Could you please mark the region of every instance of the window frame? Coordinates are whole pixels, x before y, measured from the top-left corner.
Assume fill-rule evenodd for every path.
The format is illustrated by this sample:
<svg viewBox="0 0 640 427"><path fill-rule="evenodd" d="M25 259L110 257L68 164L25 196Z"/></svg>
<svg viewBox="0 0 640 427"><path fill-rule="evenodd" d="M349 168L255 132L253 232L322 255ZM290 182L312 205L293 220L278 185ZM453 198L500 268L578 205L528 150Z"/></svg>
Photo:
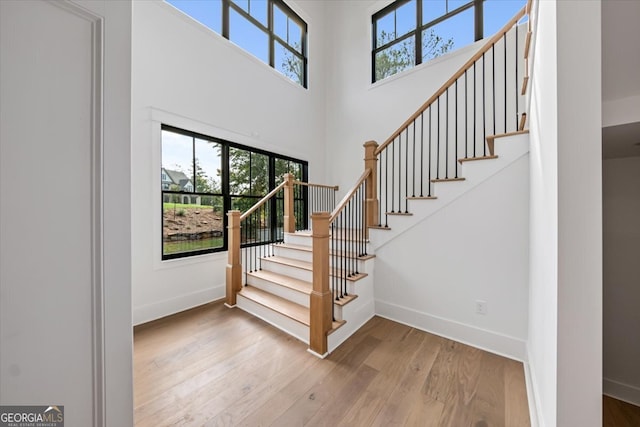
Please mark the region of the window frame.
<svg viewBox="0 0 640 427"><path fill-rule="evenodd" d="M219 193L213 193L166 190L162 189L162 169L167 169L160 165L160 234L161 256L162 261L184 258L218 252L224 252L228 250L228 235L227 231L228 223L227 212L232 209L232 199L239 197L254 198L258 201L267 194L257 195L249 194L245 195L231 194L230 187L229 148L244 150L253 153L268 156L268 191L272 190L279 184L275 175L275 161L279 159L300 165L301 171L300 181L308 182L308 161L241 144L220 138L210 136L162 123L161 128L161 136L163 131L172 132L192 138L209 141L221 145L221 189ZM220 247L165 254L164 247L164 194L184 196L205 196L222 197L223 203L223 215L222 234L223 243ZM192 154L195 163L195 152L192 144ZM194 167L194 176L188 178L193 181L196 172ZM161 137L161 154L162 152L162 135Z"/></svg>
<svg viewBox="0 0 640 427"><path fill-rule="evenodd" d="M220 4L219 30L203 22L201 16L195 16L188 11L180 7L179 3L174 3L170 0L164 0L171 6L191 17L209 29L219 34L259 60L268 65L293 82L307 89L308 85L308 24L289 6L282 0L266 0L267 8L266 25L250 14L252 0L248 0L248 12L232 0L208 0ZM234 42L230 37L230 14L231 10L259 30L268 36L268 49L266 61L254 54L241 45ZM301 41L300 51L296 50L293 45L276 34L274 19L274 7L279 8L287 18L287 30L289 18L300 27L301 35ZM275 63L277 44L281 45L286 51L302 62L302 81L298 82L279 70Z"/></svg>
<svg viewBox="0 0 640 427"><path fill-rule="evenodd" d="M414 38L415 60L412 68L423 63L422 58L422 32L471 8L474 8L474 41L480 40L484 37L483 12L483 5L485 0L470 0L466 3L426 23L422 23L423 15L423 2L427 0L416 0L416 24L414 29L380 46L377 45L377 21L388 14L391 13L413 0L396 0L372 15L372 41L371 80L372 84L384 80L390 76L377 80L376 77L376 54L387 49L412 37Z"/></svg>

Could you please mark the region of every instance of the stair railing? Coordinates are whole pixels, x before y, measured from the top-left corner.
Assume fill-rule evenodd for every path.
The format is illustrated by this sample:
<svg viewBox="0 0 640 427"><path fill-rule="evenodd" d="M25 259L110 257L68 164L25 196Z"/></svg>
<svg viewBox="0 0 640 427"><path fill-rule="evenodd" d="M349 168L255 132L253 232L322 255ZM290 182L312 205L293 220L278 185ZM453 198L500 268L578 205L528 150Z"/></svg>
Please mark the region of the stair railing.
<svg viewBox="0 0 640 427"><path fill-rule="evenodd" d="M310 350L320 355L326 354L328 350L327 336L335 320L335 304L341 304L350 298L348 283L364 275L360 264L362 257L367 256L367 230L365 226L368 213L368 191L367 184L372 173L371 169L367 169L331 212L315 212L312 216L313 259L312 263L313 281L313 289L310 302Z"/></svg>
<svg viewBox="0 0 640 427"><path fill-rule="evenodd" d="M369 209L376 208L375 214L370 213L367 219L367 226L388 228L388 215L408 215L408 199L434 199L432 186L433 182L463 180L459 172L459 165L466 161L494 158L492 135L515 132L523 130L526 114L521 108L526 83L521 86L522 78L528 78L527 61L521 53L531 39L528 31L525 44L517 25L529 9L528 3L499 31L492 37L413 114L378 147L373 141L365 144L367 168L377 169L377 174L373 174L375 182L369 189L375 189L374 196L366 198Z"/></svg>
<svg viewBox="0 0 640 427"><path fill-rule="evenodd" d="M335 194L339 187L297 181L292 174L285 174L283 182L243 213L238 210L231 210L227 213L228 217L228 263L226 269L226 293L225 302L228 307L236 306L236 295L247 281L247 274L262 269L262 259L274 256L274 246L283 243L285 233L293 233L297 230L309 228L309 213L318 208L332 209L335 205Z"/></svg>

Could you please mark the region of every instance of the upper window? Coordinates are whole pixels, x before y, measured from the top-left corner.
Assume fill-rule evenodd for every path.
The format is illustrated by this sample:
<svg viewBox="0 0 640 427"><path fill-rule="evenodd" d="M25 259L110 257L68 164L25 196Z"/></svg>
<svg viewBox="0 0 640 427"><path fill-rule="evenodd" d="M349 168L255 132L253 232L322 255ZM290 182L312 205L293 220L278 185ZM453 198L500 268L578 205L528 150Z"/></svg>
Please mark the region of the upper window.
<svg viewBox="0 0 640 427"><path fill-rule="evenodd" d="M211 29L221 34L228 39L303 87L307 88L307 24L281 0L165 0Z"/></svg>
<svg viewBox="0 0 640 427"><path fill-rule="evenodd" d="M373 15L372 20L373 49L372 54L372 82L378 81L436 57L472 43L498 31L525 4L526 0L398 0Z"/></svg>
<svg viewBox="0 0 640 427"><path fill-rule="evenodd" d="M227 141L164 125L162 125L162 138L161 196L162 200L162 260L227 250L227 218L225 213L231 209L247 210L282 182L283 173L292 173L299 181L307 181L308 168L307 162L244 146ZM306 221L306 216L301 216L297 221Z"/></svg>

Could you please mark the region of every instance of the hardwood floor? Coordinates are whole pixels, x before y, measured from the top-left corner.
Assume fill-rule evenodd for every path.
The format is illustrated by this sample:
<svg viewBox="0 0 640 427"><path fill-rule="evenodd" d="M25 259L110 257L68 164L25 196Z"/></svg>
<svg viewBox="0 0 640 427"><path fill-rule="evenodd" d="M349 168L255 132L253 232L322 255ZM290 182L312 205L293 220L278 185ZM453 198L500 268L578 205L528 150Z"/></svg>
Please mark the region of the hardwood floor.
<svg viewBox="0 0 640 427"><path fill-rule="evenodd" d="M403 426L530 426L522 364L472 347L423 332L376 316L323 361L308 353L306 345L239 309L227 309L220 301L134 328L134 386L136 426Z"/></svg>
<svg viewBox="0 0 640 427"><path fill-rule="evenodd" d="M636 427L640 426L640 407L612 398L608 396L603 396L603 427Z"/></svg>

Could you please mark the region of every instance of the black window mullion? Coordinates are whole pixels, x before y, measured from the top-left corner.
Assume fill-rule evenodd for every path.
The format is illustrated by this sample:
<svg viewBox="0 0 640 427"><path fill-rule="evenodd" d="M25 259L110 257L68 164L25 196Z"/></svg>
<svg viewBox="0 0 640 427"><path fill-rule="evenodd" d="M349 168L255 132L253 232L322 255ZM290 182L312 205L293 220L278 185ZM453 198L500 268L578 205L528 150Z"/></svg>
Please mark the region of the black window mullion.
<svg viewBox="0 0 640 427"><path fill-rule="evenodd" d="M269 58L270 66L275 68L275 34L273 18L273 12L274 2L271 0L269 0L268 5L267 19L268 23L269 37Z"/></svg>
<svg viewBox="0 0 640 427"><path fill-rule="evenodd" d="M192 176L192 181L194 189L194 193L197 189L196 186L196 178L197 174L196 165L195 142L195 137L192 137L192 167L193 171Z"/></svg>
<svg viewBox="0 0 640 427"><path fill-rule="evenodd" d="M272 197L270 201L270 226L271 230L270 235L270 240L271 242L275 241L275 237L277 234L277 194L276 197ZM275 156L269 156L269 191L276 188L275 165Z"/></svg>
<svg viewBox="0 0 640 427"><path fill-rule="evenodd" d="M276 41L278 42L289 51L300 59L303 60L305 59L305 56L296 50L285 41L281 38L275 34L270 34L271 38Z"/></svg>
<svg viewBox="0 0 640 427"><path fill-rule="evenodd" d="M475 40L476 42L484 37L483 24L483 6L484 0L474 0L474 7L475 5L474 15Z"/></svg>
<svg viewBox="0 0 640 427"><path fill-rule="evenodd" d="M422 14L422 8L423 0L416 0L416 17L415 50L415 65L422 63L422 32L421 28Z"/></svg>
<svg viewBox="0 0 640 427"><path fill-rule="evenodd" d="M229 4L230 0L222 0L222 34L224 38L229 39Z"/></svg>
<svg viewBox="0 0 640 427"><path fill-rule="evenodd" d="M223 193L223 250L228 250L228 216L225 214L230 211L232 206L231 204L229 174L229 144L221 144L221 162L222 176L221 189Z"/></svg>

